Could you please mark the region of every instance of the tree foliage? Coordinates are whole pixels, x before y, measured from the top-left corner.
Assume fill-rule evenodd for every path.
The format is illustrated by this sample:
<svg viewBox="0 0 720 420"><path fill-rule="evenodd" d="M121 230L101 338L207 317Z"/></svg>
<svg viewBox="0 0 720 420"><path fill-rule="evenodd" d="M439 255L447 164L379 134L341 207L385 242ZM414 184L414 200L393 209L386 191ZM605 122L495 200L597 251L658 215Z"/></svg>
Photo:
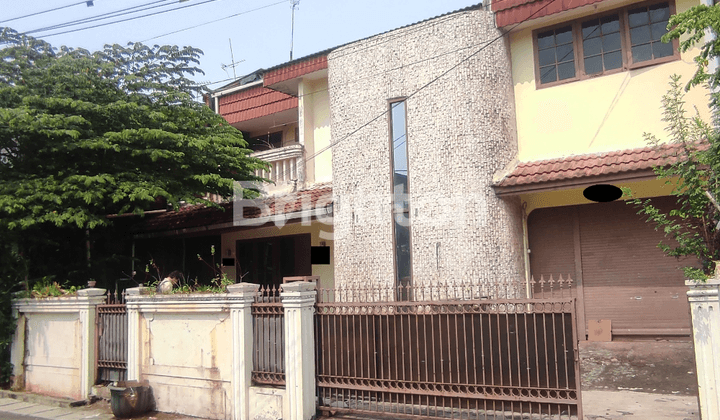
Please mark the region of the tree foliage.
<svg viewBox="0 0 720 420"><path fill-rule="evenodd" d="M673 185L672 195L676 197L678 206L672 210L665 212L653 205L651 199L644 200L636 199L630 201L640 207L639 213L644 215L670 238L675 240L670 244L660 242L659 246L667 255L678 257L693 257L690 264L683 268L685 276L690 279L703 280L713 273L714 261L720 259L720 232L717 225L720 218L720 211L712 202L712 197L720 197L720 185L717 174L720 169L720 142L714 129L697 115L688 116L685 109L684 92L679 76L673 76L670 85L670 89L663 97L664 120L667 124L670 140L675 146L672 155L667 155L669 165L655 167L654 171L658 177ZM657 147L661 147L658 137L645 133L646 140ZM701 267L693 263L695 258L700 261Z"/></svg>
<svg viewBox="0 0 720 420"><path fill-rule="evenodd" d="M198 67L201 51L192 47L129 45L106 45L103 50L94 52L64 47L57 49L44 41L20 34L8 28L0 28L0 384L6 382L9 371L8 347L14 327L10 311L11 293L21 288L32 288L33 279L81 285L88 280L92 270L85 258L86 231L93 231L93 241L116 233L107 216L111 214L140 213L151 208L158 201L170 203L177 208L180 202L213 204L202 198L207 192L228 198L233 196L233 181L262 181L254 175L257 169L267 169L264 163L251 157L241 133L204 105L193 100L202 90L189 77L202 72Z"/></svg>
<svg viewBox="0 0 720 420"><path fill-rule="evenodd" d="M251 157L240 133L207 107L192 99L200 90L188 77L200 71L197 67L200 51L191 47L130 45L126 47L112 44L97 52L63 47L58 50L46 43L4 28L0 34L0 132L0 229L22 229L45 224L91 228L109 223L105 215L131 212L140 213L162 197L175 206L182 201L190 203L204 202L203 193L232 197L233 181L256 180L255 170L265 167L263 163Z"/></svg>
<svg viewBox="0 0 720 420"><path fill-rule="evenodd" d="M691 257L699 262L701 266L692 263L683 268L686 278L702 281L713 275L716 261L720 259L720 179L720 135L717 129L720 101L717 90L720 86L720 67L713 69L710 64L720 57L720 6L699 5L671 17L668 26L669 32L662 38L663 42L679 39L679 48L682 53L699 46L699 53L695 58L696 72L683 90L679 75L672 76L669 92L663 96L664 119L671 141L676 147L677 152L670 157L667 166L654 168L656 175L674 186L673 192L679 207L666 213L652 204L652 200L630 200L641 207L639 213L644 215L670 238L674 240L671 244L663 243L658 245L668 255L678 257ZM703 121L697 113L689 117L685 108L684 92L696 86L707 86L710 90L710 108L715 125L710 125ZM660 148L658 139L651 134L645 134L646 140Z"/></svg>
<svg viewBox="0 0 720 420"><path fill-rule="evenodd" d="M720 6L714 6L698 5L678 14L671 16L668 25L669 32L662 37L663 42L668 42L675 39L679 40L679 51L684 52L699 46L700 52L695 58L696 72L687 85L686 89L700 85L708 85L714 92L720 85L720 66L713 71L710 70L710 63L720 58L720 41L717 37L720 33ZM711 98L711 106L717 115L719 102L717 93L712 93ZM707 35L714 35L714 38L707 38Z"/></svg>

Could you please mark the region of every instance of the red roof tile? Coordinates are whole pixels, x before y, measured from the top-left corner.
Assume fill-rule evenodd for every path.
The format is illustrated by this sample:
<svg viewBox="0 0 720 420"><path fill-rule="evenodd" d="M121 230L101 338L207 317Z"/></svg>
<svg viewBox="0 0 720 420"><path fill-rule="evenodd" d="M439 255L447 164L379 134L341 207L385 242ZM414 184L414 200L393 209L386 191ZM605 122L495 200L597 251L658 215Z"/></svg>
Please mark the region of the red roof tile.
<svg viewBox="0 0 720 420"><path fill-rule="evenodd" d="M242 90L223 96L219 98L219 113L231 124L253 119L298 107L298 98L280 92L259 86L253 88Z"/></svg>
<svg viewBox="0 0 720 420"><path fill-rule="evenodd" d="M134 228L137 233L155 232L215 226L233 222L234 214L232 202L219 205L222 208L207 207L203 205L188 206L175 211L171 211L155 215L147 215L145 220ZM243 219L250 219L294 213L310 209L323 208L332 201L332 187L328 185L322 185L314 188L279 196L255 200L257 207L243 206Z"/></svg>
<svg viewBox="0 0 720 420"><path fill-rule="evenodd" d="M498 27L503 27L519 23L530 19L534 19L555 14L583 6L600 2L605 0L499 0L491 3L491 8L495 13L496 23Z"/></svg>
<svg viewBox="0 0 720 420"><path fill-rule="evenodd" d="M610 175L630 175L642 172L649 172L653 167L671 163L682 150L679 145L671 144L658 147L650 147L609 152L597 154L579 155L547 160L526 162L521 162L508 174L495 184L496 189L500 191L514 187L529 186L535 184L550 183L585 178L589 178Z"/></svg>
<svg viewBox="0 0 720 420"><path fill-rule="evenodd" d="M267 71L263 76L264 86L270 86L277 83L299 77L303 75L327 68L327 54L323 55L310 57L306 60L290 64Z"/></svg>

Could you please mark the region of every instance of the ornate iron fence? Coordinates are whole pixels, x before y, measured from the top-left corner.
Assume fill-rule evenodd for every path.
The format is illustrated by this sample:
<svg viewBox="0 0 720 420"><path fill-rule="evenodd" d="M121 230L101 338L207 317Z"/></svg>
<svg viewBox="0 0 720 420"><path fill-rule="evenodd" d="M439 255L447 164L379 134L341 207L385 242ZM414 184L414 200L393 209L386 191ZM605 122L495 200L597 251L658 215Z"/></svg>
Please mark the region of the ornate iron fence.
<svg viewBox="0 0 720 420"><path fill-rule="evenodd" d="M370 287L352 290L320 291L316 317L316 366L320 409L327 412L382 413L395 417L485 419L505 418L582 419L574 298L570 297L526 298L524 282L505 284L491 284L405 287L388 289Z"/></svg>

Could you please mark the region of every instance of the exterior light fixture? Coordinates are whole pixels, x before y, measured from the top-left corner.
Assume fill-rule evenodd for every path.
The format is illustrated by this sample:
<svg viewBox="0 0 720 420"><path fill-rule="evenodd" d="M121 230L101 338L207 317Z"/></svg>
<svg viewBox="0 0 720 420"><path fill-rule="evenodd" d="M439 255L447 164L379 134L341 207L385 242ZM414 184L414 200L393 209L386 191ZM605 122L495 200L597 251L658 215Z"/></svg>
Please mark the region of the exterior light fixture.
<svg viewBox="0 0 720 420"><path fill-rule="evenodd" d="M587 199L591 201L598 202L611 202L619 199L622 195L621 189L613 185L605 184L597 184L586 188L583 192L583 196Z"/></svg>

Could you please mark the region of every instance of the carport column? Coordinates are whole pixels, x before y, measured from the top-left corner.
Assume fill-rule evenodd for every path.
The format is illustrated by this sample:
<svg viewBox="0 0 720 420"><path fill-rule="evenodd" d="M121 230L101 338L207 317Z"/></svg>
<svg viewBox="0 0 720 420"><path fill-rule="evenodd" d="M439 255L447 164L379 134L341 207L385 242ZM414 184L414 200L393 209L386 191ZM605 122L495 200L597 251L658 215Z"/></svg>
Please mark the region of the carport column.
<svg viewBox="0 0 720 420"><path fill-rule="evenodd" d="M253 364L252 360L253 348L253 330L251 309L254 298L257 294L260 285L248 283L239 283L227 287L229 300L231 301L230 308L232 323L232 376L233 420L244 420L249 419L249 391L252 384L252 372Z"/></svg>
<svg viewBox="0 0 720 420"><path fill-rule="evenodd" d="M720 290L720 263L716 267L716 273L714 278L710 279L705 283L686 282L690 289L687 293L691 311L698 387L701 416L703 420L720 420L720 304L718 295Z"/></svg>
<svg viewBox="0 0 720 420"><path fill-rule="evenodd" d="M77 293L79 306L79 319L81 323L82 332L80 377L81 381L81 391L83 396L87 398L92 394L92 387L95 383L97 369L96 368L96 352L95 348L96 338L96 307L105 302L105 289L91 288L79 290Z"/></svg>
<svg viewBox="0 0 720 420"><path fill-rule="evenodd" d="M314 343L314 306L316 299L315 282L298 282L283 285L281 296L284 309L285 323L285 348L286 404L289 414L289 420L309 420L313 418L316 410L315 403L315 366Z"/></svg>

